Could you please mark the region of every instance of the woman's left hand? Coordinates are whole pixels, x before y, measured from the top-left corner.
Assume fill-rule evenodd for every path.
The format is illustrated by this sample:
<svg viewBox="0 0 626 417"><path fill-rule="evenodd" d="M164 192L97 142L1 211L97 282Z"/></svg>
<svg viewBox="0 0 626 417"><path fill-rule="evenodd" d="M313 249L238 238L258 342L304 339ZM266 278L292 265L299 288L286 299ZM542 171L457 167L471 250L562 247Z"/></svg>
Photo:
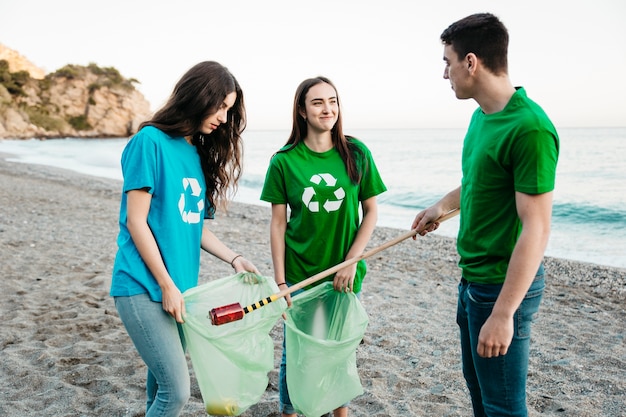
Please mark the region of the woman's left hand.
<svg viewBox="0 0 626 417"><path fill-rule="evenodd" d="M242 272L251 272L260 275L259 271L253 263L242 256L238 256L233 262L232 265L237 273Z"/></svg>

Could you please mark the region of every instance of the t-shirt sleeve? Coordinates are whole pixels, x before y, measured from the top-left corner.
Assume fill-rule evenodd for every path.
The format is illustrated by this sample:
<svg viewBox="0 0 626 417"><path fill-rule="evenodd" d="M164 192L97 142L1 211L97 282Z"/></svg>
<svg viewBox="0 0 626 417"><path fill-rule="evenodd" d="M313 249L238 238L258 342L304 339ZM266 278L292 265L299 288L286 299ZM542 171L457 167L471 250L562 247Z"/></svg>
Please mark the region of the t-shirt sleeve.
<svg viewBox="0 0 626 417"><path fill-rule="evenodd" d="M153 193L156 180L156 168L158 165L156 161L157 155L157 144L153 135L148 131L152 130L144 128L135 135L127 144L122 154L121 163L124 182L123 189L124 192L140 189L148 189L148 192Z"/></svg>
<svg viewBox="0 0 626 417"><path fill-rule="evenodd" d="M364 173L361 181L359 195L359 200L363 201L380 194L386 191L387 189L381 177L371 153L368 148L361 144L360 147L363 151L363 157L365 162Z"/></svg>
<svg viewBox="0 0 626 417"><path fill-rule="evenodd" d="M516 143L515 149L512 153L516 160L514 164L514 186L516 191L528 194L540 194L552 191L555 186L555 179L559 148L559 140L551 132L545 131L531 131L520 138Z"/></svg>
<svg viewBox="0 0 626 417"><path fill-rule="evenodd" d="M287 194L285 184L284 171L280 162L280 154L272 156L266 175L260 198L263 201L275 204L287 204Z"/></svg>

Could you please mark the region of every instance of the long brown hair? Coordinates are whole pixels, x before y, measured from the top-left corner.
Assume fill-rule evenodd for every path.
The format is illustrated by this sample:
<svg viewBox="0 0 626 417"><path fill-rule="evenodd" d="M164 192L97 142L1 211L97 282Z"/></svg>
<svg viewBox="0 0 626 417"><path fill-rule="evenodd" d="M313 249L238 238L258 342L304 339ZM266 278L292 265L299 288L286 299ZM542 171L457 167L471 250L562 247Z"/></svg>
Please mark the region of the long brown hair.
<svg viewBox="0 0 626 417"><path fill-rule="evenodd" d="M149 125L157 128L172 136L191 136L200 158L207 188L206 195L211 207L225 207L228 199L228 189L232 188L233 195L242 172L243 146L241 136L246 126L246 114L242 89L235 78L225 66L213 61L206 61L197 64L187 71L176 85L166 104L154 114L152 118L142 124L140 128ZM200 129L204 120L218 111L226 96L233 92L237 93L236 101L228 113L228 119L209 135L201 134Z"/></svg>
<svg viewBox="0 0 626 417"><path fill-rule="evenodd" d="M304 110L306 95L311 88L316 85L322 83L329 84L336 92L338 103L340 106L339 96L336 88L332 82L327 78L319 75L318 77L306 79L298 86L295 95L293 107L293 121L291 133L285 145L287 148L278 152L286 152L294 148L307 137L308 127L307 122L301 114L300 110ZM351 180L355 183L359 183L365 168L364 164L365 158L360 158L362 161L357 162L357 155L363 156L363 152L351 141L352 137L343 135L341 108L338 114L338 119L331 131L332 142L344 162L348 174Z"/></svg>

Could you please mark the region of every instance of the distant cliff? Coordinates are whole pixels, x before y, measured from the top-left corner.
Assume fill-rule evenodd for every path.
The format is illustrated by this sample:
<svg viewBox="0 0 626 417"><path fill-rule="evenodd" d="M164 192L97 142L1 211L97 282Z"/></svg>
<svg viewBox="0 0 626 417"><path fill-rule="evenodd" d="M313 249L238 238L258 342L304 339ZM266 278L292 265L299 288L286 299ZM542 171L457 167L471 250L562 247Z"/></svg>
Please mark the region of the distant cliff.
<svg viewBox="0 0 626 417"><path fill-rule="evenodd" d="M150 115L150 104L134 86L137 80L125 78L113 67L102 68L93 63L87 66L69 65L47 75L18 53L0 44L0 138L44 138L67 137L127 137L136 132L138 125Z"/></svg>

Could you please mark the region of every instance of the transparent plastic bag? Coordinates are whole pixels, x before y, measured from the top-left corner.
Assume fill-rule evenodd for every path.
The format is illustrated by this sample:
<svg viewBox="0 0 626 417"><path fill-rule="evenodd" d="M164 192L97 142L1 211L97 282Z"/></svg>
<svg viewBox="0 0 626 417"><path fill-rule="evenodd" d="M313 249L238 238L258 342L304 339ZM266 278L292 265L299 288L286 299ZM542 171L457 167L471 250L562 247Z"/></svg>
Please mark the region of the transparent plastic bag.
<svg viewBox="0 0 626 417"><path fill-rule="evenodd" d="M237 416L259 401L268 386L268 373L274 368L274 343L269 333L286 308L286 303L283 297L259 309L244 315L242 319L217 326L212 324L209 314L210 309L238 302L244 307L279 291L273 279L249 273L240 273L235 275L212 281L188 290L183 295L186 307L186 314L183 328L188 350L197 379L207 413L213 415Z"/></svg>
<svg viewBox="0 0 626 417"><path fill-rule="evenodd" d="M363 392L356 365L356 349L363 337L368 323L367 314L355 294L338 292L333 289L331 282L326 282L293 297L291 306L287 311L286 329L287 381L291 402L297 410L308 417L317 417L334 409L348 402Z"/></svg>

